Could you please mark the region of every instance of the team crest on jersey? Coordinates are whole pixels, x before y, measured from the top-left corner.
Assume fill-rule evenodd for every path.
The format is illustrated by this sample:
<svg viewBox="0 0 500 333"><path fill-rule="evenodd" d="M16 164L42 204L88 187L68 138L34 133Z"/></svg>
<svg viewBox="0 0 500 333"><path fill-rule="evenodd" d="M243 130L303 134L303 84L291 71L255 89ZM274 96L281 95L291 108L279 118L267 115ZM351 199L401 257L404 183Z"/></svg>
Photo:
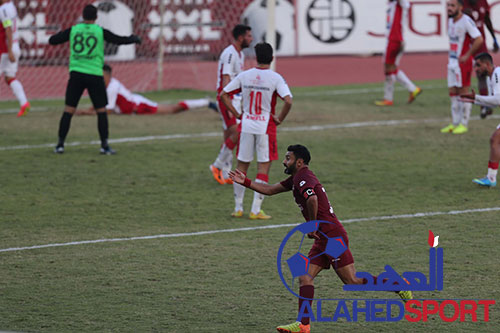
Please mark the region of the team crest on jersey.
<svg viewBox="0 0 500 333"><path fill-rule="evenodd" d="M260 75L257 75L255 79L256 80L251 80L252 84L256 85L260 85L262 82Z"/></svg>

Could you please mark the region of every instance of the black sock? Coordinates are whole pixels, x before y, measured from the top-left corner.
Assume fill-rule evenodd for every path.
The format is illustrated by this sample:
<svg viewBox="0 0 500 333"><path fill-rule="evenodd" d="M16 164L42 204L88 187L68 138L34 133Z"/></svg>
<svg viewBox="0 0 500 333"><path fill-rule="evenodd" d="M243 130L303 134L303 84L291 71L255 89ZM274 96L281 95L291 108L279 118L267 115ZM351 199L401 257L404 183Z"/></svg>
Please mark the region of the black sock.
<svg viewBox="0 0 500 333"><path fill-rule="evenodd" d="M72 117L72 114L68 112L63 112L63 114L60 121L59 130L58 134L59 138L58 146L63 146L67 135L69 131Z"/></svg>
<svg viewBox="0 0 500 333"><path fill-rule="evenodd" d="M108 120L107 113L105 112L99 112L97 113L98 119L98 129L101 141L101 147L105 148L105 147L109 146L107 142L109 133L108 126Z"/></svg>

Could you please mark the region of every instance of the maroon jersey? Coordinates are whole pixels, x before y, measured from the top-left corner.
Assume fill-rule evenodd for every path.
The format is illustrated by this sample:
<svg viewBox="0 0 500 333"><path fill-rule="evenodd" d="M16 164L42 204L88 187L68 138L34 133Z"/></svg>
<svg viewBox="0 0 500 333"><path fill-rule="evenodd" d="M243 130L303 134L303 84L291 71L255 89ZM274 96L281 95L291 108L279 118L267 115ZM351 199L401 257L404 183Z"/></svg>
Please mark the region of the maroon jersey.
<svg viewBox="0 0 500 333"><path fill-rule="evenodd" d="M331 221L334 224L320 224L320 230L326 234L330 231L335 229L341 225L336 216L330 203L325 190L313 172L307 167L307 166L300 169L295 175L288 178L280 183L284 187L288 190L293 190L295 201L301 210L304 217L308 222L310 216L307 207L306 202L309 197L316 195L318 199L318 205L317 220Z"/></svg>
<svg viewBox="0 0 500 333"><path fill-rule="evenodd" d="M464 0L464 6L463 11L473 19L477 27L480 31L484 40L485 36L484 24L486 16L490 14L490 7L487 0L477 0L475 4L476 5L472 5L470 0Z"/></svg>

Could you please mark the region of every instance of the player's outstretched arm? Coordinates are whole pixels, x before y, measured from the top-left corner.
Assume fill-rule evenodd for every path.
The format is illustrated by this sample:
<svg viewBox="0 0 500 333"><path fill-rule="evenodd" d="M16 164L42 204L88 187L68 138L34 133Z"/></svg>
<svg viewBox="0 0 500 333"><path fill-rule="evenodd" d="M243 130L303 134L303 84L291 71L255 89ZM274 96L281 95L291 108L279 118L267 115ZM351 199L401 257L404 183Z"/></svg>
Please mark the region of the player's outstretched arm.
<svg viewBox="0 0 500 333"><path fill-rule="evenodd" d="M265 195L272 195L287 191L285 187L279 183L275 184L265 184L261 183L253 182L242 172L238 169L229 172L229 175L232 180L237 183Z"/></svg>
<svg viewBox="0 0 500 333"><path fill-rule="evenodd" d="M124 36L119 36L106 29L103 29L103 33L104 39L107 42L119 45L124 44L132 44L134 43L139 44L143 43L140 37L136 35Z"/></svg>
<svg viewBox="0 0 500 333"><path fill-rule="evenodd" d="M56 45L64 43L69 41L70 36L71 28L68 28L68 29L61 31L56 34L51 36L49 39L49 44L52 45Z"/></svg>

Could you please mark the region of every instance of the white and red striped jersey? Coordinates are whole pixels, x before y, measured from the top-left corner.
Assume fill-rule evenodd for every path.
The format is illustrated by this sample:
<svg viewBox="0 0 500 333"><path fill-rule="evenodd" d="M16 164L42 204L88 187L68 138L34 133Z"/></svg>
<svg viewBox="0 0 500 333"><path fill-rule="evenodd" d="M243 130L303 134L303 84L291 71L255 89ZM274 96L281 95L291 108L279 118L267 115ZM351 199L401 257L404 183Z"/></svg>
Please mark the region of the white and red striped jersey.
<svg viewBox="0 0 500 333"><path fill-rule="evenodd" d="M459 19L456 23L453 18L450 18L449 21L448 33L450 42L449 61L449 65L458 65L460 57L466 53L470 48L473 40L481 36L480 32L471 18L465 14Z"/></svg>
<svg viewBox="0 0 500 333"><path fill-rule="evenodd" d="M220 56L218 65L217 90L219 94L222 90L222 83L223 75L229 75L232 81L237 75L243 71L244 67L244 56L243 52L238 51L233 44L231 44L223 50Z"/></svg>
<svg viewBox="0 0 500 333"><path fill-rule="evenodd" d="M146 104L154 107L157 106L157 103L153 102L138 94L134 94L127 89L120 81L112 77L106 89L108 101L108 103L105 109L112 110L116 113L123 113L128 114L134 112L140 104Z"/></svg>
<svg viewBox="0 0 500 333"><path fill-rule="evenodd" d="M386 32L386 36L389 41L393 41L400 42L404 41L404 27L406 23L408 15L408 11L410 7L409 0L393 0L388 3Z"/></svg>
<svg viewBox="0 0 500 333"><path fill-rule="evenodd" d="M276 125L271 118L271 114L275 114L276 97L283 98L287 96L293 97L289 88L281 75L269 69L253 68L241 73L226 86L223 90L229 94L242 92L243 106L243 112L241 124L242 128L242 132L254 134L266 134L276 130Z"/></svg>
<svg viewBox="0 0 500 333"><path fill-rule="evenodd" d="M19 39L18 24L18 15L17 10L13 2L10 1L0 6L0 19L4 28L11 27L12 31L12 35L13 43L18 43Z"/></svg>

